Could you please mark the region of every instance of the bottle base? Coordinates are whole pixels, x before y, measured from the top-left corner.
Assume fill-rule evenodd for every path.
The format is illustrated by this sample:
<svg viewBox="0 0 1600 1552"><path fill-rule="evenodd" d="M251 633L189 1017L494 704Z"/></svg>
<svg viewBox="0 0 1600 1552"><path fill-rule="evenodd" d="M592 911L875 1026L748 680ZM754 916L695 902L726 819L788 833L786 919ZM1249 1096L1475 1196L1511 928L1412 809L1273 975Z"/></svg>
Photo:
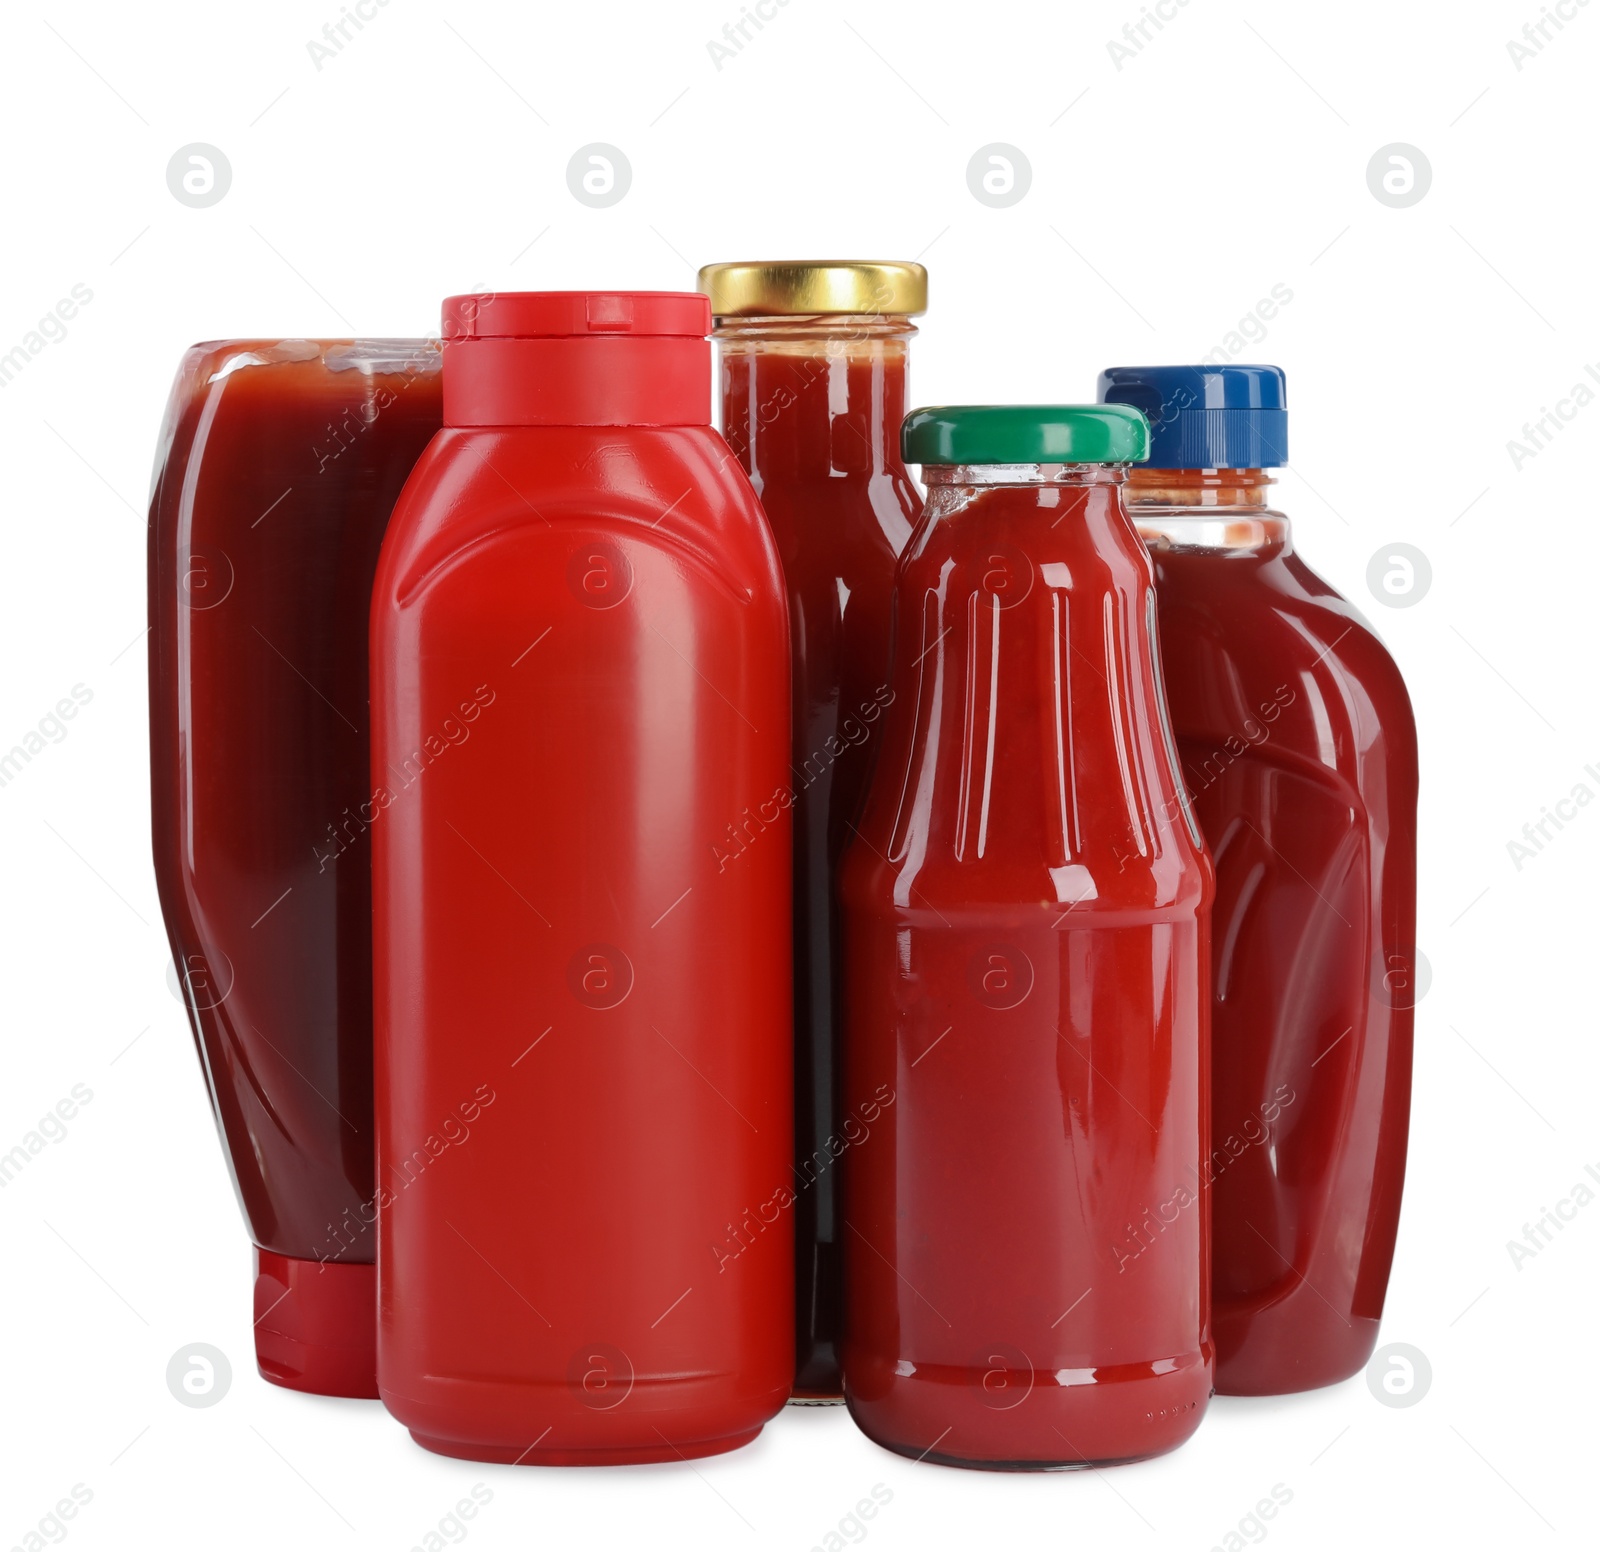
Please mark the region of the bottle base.
<svg viewBox="0 0 1600 1552"><path fill-rule="evenodd" d="M606 1383L585 1384L551 1375L484 1380L414 1372L380 1354L382 1403L419 1445L436 1454L496 1464L568 1466L670 1463L725 1453L750 1444L782 1406L787 1392L787 1375L763 1392L740 1382L733 1373L708 1371L695 1374L610 1376Z"/></svg>
<svg viewBox="0 0 1600 1552"><path fill-rule="evenodd" d="M1214 1318L1214 1332L1217 1345L1216 1394L1229 1396L1258 1397L1303 1393L1341 1383L1363 1371L1377 1346L1380 1321L1372 1318L1352 1316L1336 1325L1334 1312L1303 1305L1283 1318L1275 1318L1271 1308L1251 1316L1232 1316L1219 1312Z"/></svg>
<svg viewBox="0 0 1600 1552"><path fill-rule="evenodd" d="M306 1393L377 1400L376 1359L377 1294L375 1266L369 1263L323 1262L293 1258L255 1247L254 1332L258 1372L271 1383Z"/></svg>
<svg viewBox="0 0 1600 1552"><path fill-rule="evenodd" d="M793 1381L791 1400L801 1404L843 1404L844 1396L837 1346L832 1338L819 1335L816 1330L803 1325L797 1333L798 1360ZM838 1282L837 1262L830 1256L831 1273L823 1264L812 1265L810 1282L814 1287L828 1281ZM797 1289L797 1301L802 1309L813 1295L809 1288ZM820 1257L832 1251L833 1247L819 1245L814 1252Z"/></svg>
<svg viewBox="0 0 1600 1552"><path fill-rule="evenodd" d="M1051 1383L1048 1370L1014 1373L1004 1385L985 1384L985 1373L965 1366L921 1364L908 1376L901 1367L905 1360L874 1360L846 1371L847 1400L853 1420L876 1444L906 1458L957 1468L1003 1472L1056 1472L1128 1464L1162 1455L1184 1443L1199 1426L1212 1393L1211 1354L1198 1352L1176 1358L1099 1370L1100 1380Z"/></svg>
<svg viewBox="0 0 1600 1552"><path fill-rule="evenodd" d="M1130 1464L1154 1458L1167 1452L1171 1446L1164 1446L1151 1453L1113 1459L1009 1460L971 1458L934 1450L923 1453L890 1441L874 1439L880 1446L902 1457L923 1463L968 1470L1007 1473L1060 1473L1093 1470Z"/></svg>
<svg viewBox="0 0 1600 1552"><path fill-rule="evenodd" d="M647 1445L566 1448L537 1442L519 1451L509 1446L429 1435L415 1429L408 1430L416 1443L434 1453L455 1458L496 1464L557 1467L656 1464L691 1460L729 1452L753 1442L762 1431L760 1426L741 1432L714 1438L676 1443L663 1442Z"/></svg>

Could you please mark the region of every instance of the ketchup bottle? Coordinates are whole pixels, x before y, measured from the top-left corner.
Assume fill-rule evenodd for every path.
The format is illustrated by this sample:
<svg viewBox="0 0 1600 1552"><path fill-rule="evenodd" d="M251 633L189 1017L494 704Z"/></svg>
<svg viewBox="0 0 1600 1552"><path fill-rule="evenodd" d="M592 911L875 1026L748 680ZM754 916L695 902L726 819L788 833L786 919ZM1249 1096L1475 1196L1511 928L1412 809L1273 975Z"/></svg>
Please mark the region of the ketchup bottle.
<svg viewBox="0 0 1600 1552"><path fill-rule="evenodd" d="M255 1249L254 1335L259 1372L281 1386L331 1395L376 1397L371 979L367 612L378 551L394 499L441 419L439 351L421 340L338 341L239 339L194 346L180 365L160 437L149 523L151 786L155 874L174 961L225 1151Z"/></svg>
<svg viewBox="0 0 1600 1552"><path fill-rule="evenodd" d="M1375 1347L1396 1238L1407 1142L1413 1035L1417 752L1412 708L1394 661L1355 608L1312 571L1293 548L1288 520L1269 506L1270 470L1286 462L1285 374L1271 366L1113 368L1100 376L1100 397L1144 409L1153 424L1152 466L1131 476L1129 503L1154 559L1168 690L1184 775L1216 865L1212 1120L1213 1301L1219 1393L1272 1394L1325 1386L1359 1372Z"/></svg>
<svg viewBox="0 0 1600 1552"><path fill-rule="evenodd" d="M442 1453L490 1461L559 1464L677 1460L747 1443L786 1400L792 1378L790 831L788 629L779 560L752 489L710 423L710 306L700 294L533 293L456 297L444 304L444 422L399 499L381 557L372 610L375 977L381 1399L421 1443Z"/></svg>
<svg viewBox="0 0 1600 1552"><path fill-rule="evenodd" d="M795 1161L797 1401L841 1400L838 1364L841 1288L838 1199L841 1150L849 1144L838 1081L839 928L834 875L860 805L889 691L890 602L895 564L922 507L899 451L899 428L906 409L906 361L912 316L926 310L927 276L918 263L811 262L807 263L727 263L702 268L699 282L711 299L720 349L724 433L754 485L778 544L788 595L793 673Z"/></svg>
<svg viewBox="0 0 1600 1552"><path fill-rule="evenodd" d="M897 570L891 703L860 829L845 858L845 1106L869 1131L845 1153L846 1396L854 1418L875 1441L911 1457L996 1469L1036 1469L1137 1459L1176 1447L1198 1426L1212 1388L1205 1195L1196 1181L1206 1149L1210 865L1184 803L1160 692L1150 562L1120 500L1126 463L1146 456L1145 420L1118 405L922 409L904 423L905 457L923 464L929 504Z"/></svg>

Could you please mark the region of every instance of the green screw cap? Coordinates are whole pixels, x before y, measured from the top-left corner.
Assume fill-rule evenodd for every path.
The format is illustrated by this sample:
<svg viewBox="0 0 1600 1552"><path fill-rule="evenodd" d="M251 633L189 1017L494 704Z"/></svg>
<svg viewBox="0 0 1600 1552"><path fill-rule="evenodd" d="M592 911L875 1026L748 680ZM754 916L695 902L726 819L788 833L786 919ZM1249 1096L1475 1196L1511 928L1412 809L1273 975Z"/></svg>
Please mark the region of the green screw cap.
<svg viewBox="0 0 1600 1552"><path fill-rule="evenodd" d="M901 434L903 457L914 464L1104 464L1142 462L1149 456L1150 430L1144 415L1128 406L1112 404L1080 405L988 405L927 407L913 411L904 421Z"/></svg>

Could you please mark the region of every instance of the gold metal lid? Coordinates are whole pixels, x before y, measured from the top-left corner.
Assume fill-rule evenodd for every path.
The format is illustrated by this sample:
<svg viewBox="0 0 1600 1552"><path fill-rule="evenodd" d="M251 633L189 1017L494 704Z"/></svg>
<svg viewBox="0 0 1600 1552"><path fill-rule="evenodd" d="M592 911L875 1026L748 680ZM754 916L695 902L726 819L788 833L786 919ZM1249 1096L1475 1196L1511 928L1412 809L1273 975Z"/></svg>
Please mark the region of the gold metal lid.
<svg viewBox="0 0 1600 1552"><path fill-rule="evenodd" d="M705 266L699 272L699 289L710 297L713 314L719 317L837 314L907 316L925 313L927 302L927 270L920 264L908 261L877 262L828 260L810 261L717 263Z"/></svg>

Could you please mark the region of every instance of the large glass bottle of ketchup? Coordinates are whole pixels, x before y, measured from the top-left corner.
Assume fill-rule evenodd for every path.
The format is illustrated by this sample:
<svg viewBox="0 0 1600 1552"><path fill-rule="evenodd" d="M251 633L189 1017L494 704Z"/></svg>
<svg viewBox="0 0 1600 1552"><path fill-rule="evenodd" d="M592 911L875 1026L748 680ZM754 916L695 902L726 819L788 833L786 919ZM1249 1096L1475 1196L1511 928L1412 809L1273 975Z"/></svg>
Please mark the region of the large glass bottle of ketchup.
<svg viewBox="0 0 1600 1552"><path fill-rule="evenodd" d="M237 339L194 346L178 370L158 449L149 525L151 780L154 866L169 940L220 1133L256 1253L254 1340L260 1373L281 1386L334 1395L376 1396L370 898L367 612L378 551L395 497L441 420L439 351L426 342Z"/></svg>
<svg viewBox="0 0 1600 1552"><path fill-rule="evenodd" d="M789 604L793 683L791 764L794 799L795 1204L791 1210L796 1249L797 1402L839 1399L840 1259L838 1205L839 1157L849 1142L838 1079L839 928L834 874L859 808L886 702L893 569L922 507L899 452L899 428L906 409L907 344L916 331L909 319L926 310L927 272L917 263L830 262L724 263L702 268L700 285L711 297L720 348L723 430L761 499L781 556Z"/></svg>
<svg viewBox="0 0 1600 1552"><path fill-rule="evenodd" d="M535 293L453 298L444 308L444 422L396 504L373 595L374 943L381 1399L424 1445L447 1454L494 1461L557 1464L674 1460L747 1443L787 1399L792 1379L790 885L788 629L779 560L750 484L711 425L710 310L704 295L664 293ZM737 852L726 842L730 825L749 831Z"/></svg>
<svg viewBox="0 0 1600 1552"><path fill-rule="evenodd" d="M1146 455L1145 421L1121 406L925 409L905 422L905 456L923 464L929 504L897 570L891 703L859 833L845 856L845 1105L871 1124L845 1154L846 1314L842 1372L852 1416L873 1439L905 1455L991 1469L1042 1469L1143 1458L1177 1446L1198 1426L1213 1386L1206 1257L1208 1197L1197 1182L1206 1149L1210 864L1184 805L1159 687L1150 562L1120 500L1125 465Z"/></svg>
<svg viewBox="0 0 1600 1552"><path fill-rule="evenodd" d="M1114 368L1101 375L1100 397L1140 407L1153 424L1152 465L1129 480L1130 507L1154 557L1163 660L1184 775L1217 869L1213 991L1213 1309L1219 1393L1268 1394L1322 1387L1358 1372L1374 1350L1396 1237L1407 1141L1413 1030L1417 748L1411 704L1393 660L1357 611L1299 558L1286 519L1268 505L1269 470L1286 462L1285 376L1269 366Z"/></svg>

